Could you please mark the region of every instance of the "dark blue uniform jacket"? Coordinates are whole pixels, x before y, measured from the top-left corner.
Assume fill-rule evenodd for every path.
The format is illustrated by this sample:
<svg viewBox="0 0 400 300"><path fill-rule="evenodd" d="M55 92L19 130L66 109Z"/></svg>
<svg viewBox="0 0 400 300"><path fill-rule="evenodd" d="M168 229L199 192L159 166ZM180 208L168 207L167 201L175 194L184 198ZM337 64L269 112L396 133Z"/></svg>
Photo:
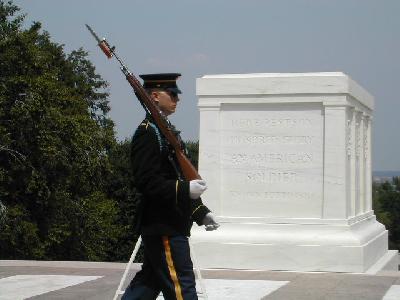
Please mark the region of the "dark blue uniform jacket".
<svg viewBox="0 0 400 300"><path fill-rule="evenodd" d="M175 168L180 172L179 166L176 162L172 164L168 156L175 160L175 157L166 140L161 133L150 117L148 117L138 127L133 137L131 147L131 160L135 184L137 189L143 196L143 206L140 224L140 233L144 235L182 235L189 236L193 220L200 226L205 215L210 211L202 202L201 198L193 200L189 196L189 181L180 179Z"/></svg>

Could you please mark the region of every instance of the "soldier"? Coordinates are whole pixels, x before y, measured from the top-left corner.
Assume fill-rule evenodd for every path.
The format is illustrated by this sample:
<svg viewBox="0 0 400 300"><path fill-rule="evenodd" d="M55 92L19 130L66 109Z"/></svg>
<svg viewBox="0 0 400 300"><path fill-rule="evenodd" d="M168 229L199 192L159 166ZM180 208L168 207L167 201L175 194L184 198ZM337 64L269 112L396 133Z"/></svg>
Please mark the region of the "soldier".
<svg viewBox="0 0 400 300"><path fill-rule="evenodd" d="M156 299L161 290L165 299L197 299L193 266L190 256L188 238L193 221L200 225L205 225L207 230L216 230L219 225L210 211L202 202L200 196L206 189L206 183L202 180L196 180L188 181L183 179L180 168L173 151L153 120L148 114L137 129L132 139L131 152L131 160L136 188L142 195L142 211L139 223L144 247L144 260L141 271L137 273L123 295L122 300L142 299ZM175 112L181 92L175 81L181 75L177 73L165 73L163 74L155 74L139 75L144 81L143 86L156 104L162 113L168 116Z"/></svg>

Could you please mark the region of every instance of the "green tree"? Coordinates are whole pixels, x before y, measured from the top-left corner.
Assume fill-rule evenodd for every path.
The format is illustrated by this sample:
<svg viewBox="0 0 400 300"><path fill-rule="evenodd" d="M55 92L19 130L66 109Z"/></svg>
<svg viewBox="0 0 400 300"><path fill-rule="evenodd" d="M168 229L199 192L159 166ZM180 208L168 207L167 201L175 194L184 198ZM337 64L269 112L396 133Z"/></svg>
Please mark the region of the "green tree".
<svg viewBox="0 0 400 300"><path fill-rule="evenodd" d="M138 202L132 171L130 164L130 141L126 139L123 141L119 142L113 147L109 153L109 158L111 166L111 172L107 180L107 186L108 196L116 201L119 211L119 239L117 240L110 253L110 259L117 261L124 261L128 260L130 256L138 237L135 231L134 225Z"/></svg>
<svg viewBox="0 0 400 300"><path fill-rule="evenodd" d="M6 219L7 210L5 206L1 201L0 199L0 230L3 230L3 224L5 223Z"/></svg>
<svg viewBox="0 0 400 300"><path fill-rule="evenodd" d="M36 22L27 29L22 28L25 15L18 14L19 8L11 2L0 1L0 198L7 208L6 221L0 235L0 258L65 259L93 260L108 259L111 246L115 244L119 233L117 219L119 208L107 192L105 179L109 177L111 170L108 153L115 146L114 123L106 116L109 109L106 89L107 83L95 72L95 68L87 58L87 53L81 49L65 54L62 46L51 41L49 33L41 31L41 24Z"/></svg>
<svg viewBox="0 0 400 300"><path fill-rule="evenodd" d="M188 151L188 155L193 165L197 168L198 168L198 164L199 148L199 142L197 141L188 141L187 140L186 145Z"/></svg>
<svg viewBox="0 0 400 300"><path fill-rule="evenodd" d="M378 220L380 222L385 225L386 228L389 232L389 248L400 250L400 181L400 177L394 177L393 180L393 184L388 182L373 185L373 207Z"/></svg>

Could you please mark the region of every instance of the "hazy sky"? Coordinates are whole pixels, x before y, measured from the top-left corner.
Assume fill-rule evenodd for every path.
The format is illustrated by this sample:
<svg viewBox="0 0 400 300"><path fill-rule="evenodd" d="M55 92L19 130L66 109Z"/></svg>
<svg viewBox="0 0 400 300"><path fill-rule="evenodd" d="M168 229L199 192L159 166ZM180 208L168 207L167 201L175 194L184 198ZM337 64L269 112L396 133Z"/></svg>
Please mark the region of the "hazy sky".
<svg viewBox="0 0 400 300"><path fill-rule="evenodd" d="M400 86L400 0L394 0L222 0L204 1L146 0L67 0L22 0L14 2L27 14L26 25L30 25L32 21L40 21L54 41L64 44L67 52L82 47L89 52L89 58L95 65L102 77L110 83L111 118L115 121L119 139L129 138L143 117L143 112L114 60L108 62L83 24L88 23L100 35L116 46L117 51L134 74L166 72L180 72L184 76L178 81L183 93L178 111L171 119L182 131L183 139L198 139L199 115L195 90L195 79L207 74L246 73L321 72L340 71L348 75L375 97L375 107L373 123L373 170L400 170L400 141L398 133L400 126L400 101L397 90Z"/></svg>

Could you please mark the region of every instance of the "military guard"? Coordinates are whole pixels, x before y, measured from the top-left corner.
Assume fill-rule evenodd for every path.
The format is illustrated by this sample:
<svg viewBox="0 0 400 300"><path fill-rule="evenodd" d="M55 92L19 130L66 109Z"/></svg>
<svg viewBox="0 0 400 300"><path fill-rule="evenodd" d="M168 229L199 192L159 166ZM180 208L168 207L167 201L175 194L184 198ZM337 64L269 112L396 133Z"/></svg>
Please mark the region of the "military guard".
<svg viewBox="0 0 400 300"><path fill-rule="evenodd" d="M206 189L206 183L202 180L187 181L183 177L172 148L162 134L150 115L147 115L138 127L133 137L131 147L131 161L136 188L142 195L142 206L139 227L144 247L144 260L141 271L137 273L123 295L122 300L143 299L156 299L161 290L165 299L197 299L193 266L190 256L189 243L188 239L193 221L200 225L205 225L208 231L217 229L219 225L210 211L202 202L200 196ZM139 75L144 81L143 86L164 115L169 116L175 112L181 92L176 82L180 74L175 73Z"/></svg>

